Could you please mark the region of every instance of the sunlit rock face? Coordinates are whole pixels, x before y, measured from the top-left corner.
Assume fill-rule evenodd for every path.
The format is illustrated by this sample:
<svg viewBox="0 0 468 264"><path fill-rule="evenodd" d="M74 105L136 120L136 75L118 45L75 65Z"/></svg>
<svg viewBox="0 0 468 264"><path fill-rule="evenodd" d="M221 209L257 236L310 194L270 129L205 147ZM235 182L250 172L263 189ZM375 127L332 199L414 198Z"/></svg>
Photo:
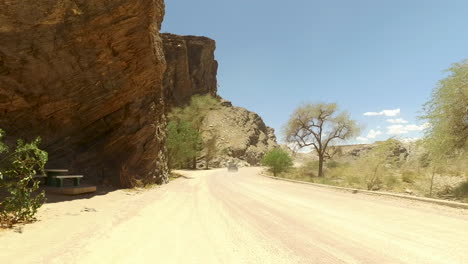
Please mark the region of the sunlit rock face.
<svg viewBox="0 0 468 264"><path fill-rule="evenodd" d="M218 64L215 58L215 51L216 45L215 41L206 37L190 36L185 36L163 33L162 36L167 67L164 79L165 94L169 107L182 106L188 103L193 95L201 95L208 94L221 99L217 94L217 74ZM219 136L216 144L219 151L214 159L210 161L209 167L225 167L229 162L233 161L242 166L258 165L261 159L266 152L277 146L274 130L266 126L261 117L257 114L240 107L234 107L229 101L221 100L220 107L209 112L205 119L202 130L214 132ZM206 166L204 159L204 149L199 157L198 166L202 167Z"/></svg>
<svg viewBox="0 0 468 264"><path fill-rule="evenodd" d="M165 33L161 34L164 45L164 51L167 63L167 69L164 79L164 85L168 104L172 106L180 106L188 103L192 95L199 94L210 94L217 97L217 73L218 65L214 54L216 46L215 41L207 37L189 36L182 36Z"/></svg>
<svg viewBox="0 0 468 264"><path fill-rule="evenodd" d="M165 104L163 96L163 77L166 67L162 42L159 32L164 13L164 2L159 0L22 0L20 1L0 1L0 127L8 133L10 143L18 137L30 139L39 135L43 140L42 147L49 152L49 162L47 166L53 168L68 168L73 172L83 174L89 182L107 182L122 186L129 186L138 181L162 183L167 181L167 169L164 143L165 135Z"/></svg>
<svg viewBox="0 0 468 264"><path fill-rule="evenodd" d="M218 155L208 164L213 167L226 167L230 162L234 162L241 166L255 166L260 165L260 161L267 152L278 147L274 129L267 126L259 115L244 108L233 106L230 101L222 100L219 107L209 112L204 121L203 126L203 131L209 131L218 136L216 144L219 151ZM203 160L200 160L200 167L204 166Z"/></svg>

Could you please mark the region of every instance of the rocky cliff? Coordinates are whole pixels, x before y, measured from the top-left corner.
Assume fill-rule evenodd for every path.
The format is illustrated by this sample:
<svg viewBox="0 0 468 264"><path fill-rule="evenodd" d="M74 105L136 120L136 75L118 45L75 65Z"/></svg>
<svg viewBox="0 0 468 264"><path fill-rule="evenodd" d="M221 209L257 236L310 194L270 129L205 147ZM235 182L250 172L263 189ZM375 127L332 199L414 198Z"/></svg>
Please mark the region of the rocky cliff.
<svg viewBox="0 0 468 264"><path fill-rule="evenodd" d="M161 35L163 40L165 57L167 62L167 69L164 78L164 85L167 103L172 106L180 106L185 104L189 101L191 96L197 94L210 94L217 97L217 74L218 64L214 57L215 45L215 41L206 37L190 36L182 36L165 33Z"/></svg>
<svg viewBox="0 0 468 264"><path fill-rule="evenodd" d="M216 46L215 41L206 37L192 36L182 36L165 33L162 36L167 67L164 79L165 96L169 106L182 106L190 101L191 96L207 94L217 97L217 73L218 65L214 55ZM244 166L258 165L265 152L277 146L273 129L266 126L260 116L243 108L235 107L229 102L222 100L219 108L211 111L206 118L202 130L214 132L218 136L217 149L221 150L214 159L210 162L210 166L217 167L224 167L231 159ZM198 165L204 166L203 154Z"/></svg>
<svg viewBox="0 0 468 264"><path fill-rule="evenodd" d="M164 0L23 0L0 2L0 127L8 133L7 142L11 144L18 138L31 139L39 135L43 141L42 147L49 152L48 168L69 168L70 172L84 174L87 181L95 183L110 183L125 187L141 183L163 183L168 181L165 145L165 113L173 106L183 106L195 94L210 94L217 97L217 72L218 64L214 57L215 41L206 37L186 36L159 33L164 14ZM258 115L225 102L223 107L210 114L206 121L208 128L216 128L220 134L219 146L223 151L222 156L215 161L217 166L223 165L229 157L252 165L257 164L264 152L277 144L273 130L267 127Z"/></svg>
<svg viewBox="0 0 468 264"><path fill-rule="evenodd" d="M210 111L204 121L203 130L209 134L217 136L216 144L219 151L216 157L211 162L210 166L215 167L226 167L229 161L233 161L242 166L254 166L259 164L264 154L268 151L278 146L273 129L267 126L259 115L240 107L232 106L231 102L222 100L219 107ZM204 166L202 161L199 166Z"/></svg>
<svg viewBox="0 0 468 264"><path fill-rule="evenodd" d="M74 172L86 174L87 179L108 181L127 187L135 181L163 183L168 180L164 149L165 127L163 93L163 75L166 69L162 41L158 32L164 15L164 0L22 0L20 1L0 1L0 127L7 131L11 141L17 137L28 138L42 136L43 146L50 154L48 167L69 168Z"/></svg>

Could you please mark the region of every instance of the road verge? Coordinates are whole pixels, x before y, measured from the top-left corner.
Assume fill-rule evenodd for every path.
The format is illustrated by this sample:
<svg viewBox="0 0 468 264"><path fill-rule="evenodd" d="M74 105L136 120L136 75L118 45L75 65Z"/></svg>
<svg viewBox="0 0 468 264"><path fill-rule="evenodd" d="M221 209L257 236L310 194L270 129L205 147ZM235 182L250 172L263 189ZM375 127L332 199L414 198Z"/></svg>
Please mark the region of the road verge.
<svg viewBox="0 0 468 264"><path fill-rule="evenodd" d="M310 185L325 188L339 190L354 193L361 193L369 195L383 196L400 198L404 199L424 202L447 206L455 208L468 209L468 204L464 203L444 200L430 198L413 196L401 194L385 192L369 191L367 190L351 188L334 186L330 185L314 183L283 178L270 176L262 174L262 176L277 180L285 181L302 184Z"/></svg>

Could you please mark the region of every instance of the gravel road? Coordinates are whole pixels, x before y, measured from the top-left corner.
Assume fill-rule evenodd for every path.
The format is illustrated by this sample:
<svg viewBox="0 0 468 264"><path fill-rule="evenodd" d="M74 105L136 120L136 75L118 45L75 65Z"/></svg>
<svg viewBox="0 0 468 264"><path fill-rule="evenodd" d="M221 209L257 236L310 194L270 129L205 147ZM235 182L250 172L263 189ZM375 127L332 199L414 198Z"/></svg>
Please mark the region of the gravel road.
<svg viewBox="0 0 468 264"><path fill-rule="evenodd" d="M45 205L41 210L39 222L26 226L20 231L0 231L0 263L237 263L312 263L316 264L359 263L463 264L468 263L468 211L395 198L377 197L330 190L318 187L275 180L260 176L261 168L244 168L236 173L229 173L224 169L208 171L182 172L188 178L181 178L161 187L136 193L122 190L91 198Z"/></svg>

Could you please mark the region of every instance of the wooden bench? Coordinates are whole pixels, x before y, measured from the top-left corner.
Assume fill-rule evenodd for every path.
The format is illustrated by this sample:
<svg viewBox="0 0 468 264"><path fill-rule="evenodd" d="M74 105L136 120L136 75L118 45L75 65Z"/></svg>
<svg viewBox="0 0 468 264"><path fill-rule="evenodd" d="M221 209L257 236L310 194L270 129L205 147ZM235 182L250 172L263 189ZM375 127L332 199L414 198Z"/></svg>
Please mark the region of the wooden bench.
<svg viewBox="0 0 468 264"><path fill-rule="evenodd" d="M55 175L53 176L48 176L52 179L54 179L56 183L56 187L63 187L63 180L66 179L73 179L73 185L75 186L79 186L80 184L80 179L83 178L83 175Z"/></svg>

